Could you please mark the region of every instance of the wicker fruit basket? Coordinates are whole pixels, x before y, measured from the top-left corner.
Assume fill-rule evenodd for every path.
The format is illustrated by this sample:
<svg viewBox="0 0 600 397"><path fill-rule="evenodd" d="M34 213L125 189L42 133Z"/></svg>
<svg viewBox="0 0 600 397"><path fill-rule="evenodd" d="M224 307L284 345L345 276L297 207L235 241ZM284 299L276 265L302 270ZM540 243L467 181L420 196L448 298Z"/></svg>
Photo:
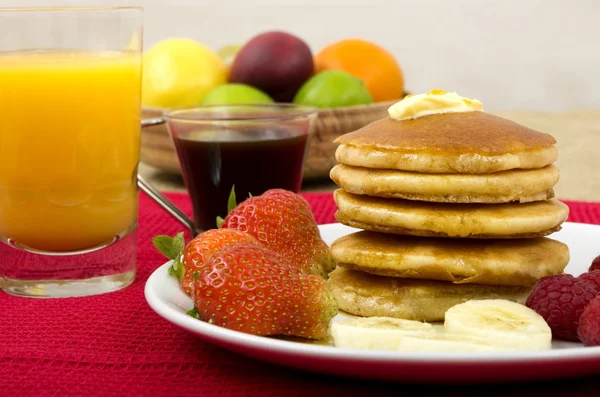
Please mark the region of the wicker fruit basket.
<svg viewBox="0 0 600 397"><path fill-rule="evenodd" d="M314 133L310 143L304 169L304 180L328 177L330 170L336 163L334 155L337 145L333 142L338 136L355 130L387 115L387 108L394 102L383 102L374 104L321 110L316 121ZM165 171L180 174L180 168L172 141L165 126L161 125L147 128L142 131L142 138L141 161L145 163ZM153 108L143 108L143 118L160 117L164 110Z"/></svg>

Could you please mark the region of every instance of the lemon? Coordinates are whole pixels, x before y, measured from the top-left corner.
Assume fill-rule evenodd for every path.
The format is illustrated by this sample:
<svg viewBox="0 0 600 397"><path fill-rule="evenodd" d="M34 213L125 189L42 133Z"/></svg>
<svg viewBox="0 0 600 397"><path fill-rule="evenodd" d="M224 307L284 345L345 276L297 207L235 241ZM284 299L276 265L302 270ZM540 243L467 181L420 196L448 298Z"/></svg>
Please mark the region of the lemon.
<svg viewBox="0 0 600 397"><path fill-rule="evenodd" d="M237 83L229 83L215 88L205 95L202 101L201 105L243 104L273 103L273 99L263 92L249 85Z"/></svg>
<svg viewBox="0 0 600 397"><path fill-rule="evenodd" d="M367 104L373 103L373 98L361 80L345 72L337 70L328 70L317 74L313 76L303 84L296 94L293 100L294 103L315 106L319 108L331 108Z"/></svg>
<svg viewBox="0 0 600 397"><path fill-rule="evenodd" d="M145 52L143 59L142 104L146 106L168 108L191 106L200 104L206 93L216 87L225 83L227 79L227 68L222 58L206 46L191 39L183 38L172 38L157 43Z"/></svg>

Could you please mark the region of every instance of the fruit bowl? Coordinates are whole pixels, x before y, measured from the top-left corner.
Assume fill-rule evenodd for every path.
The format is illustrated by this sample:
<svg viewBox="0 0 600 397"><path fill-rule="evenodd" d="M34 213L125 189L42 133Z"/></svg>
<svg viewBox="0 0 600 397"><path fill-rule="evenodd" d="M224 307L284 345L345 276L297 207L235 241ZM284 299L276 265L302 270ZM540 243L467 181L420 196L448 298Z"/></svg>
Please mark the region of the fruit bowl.
<svg viewBox="0 0 600 397"><path fill-rule="evenodd" d="M327 178L331 169L336 163L334 155L337 145L334 141L340 135L353 131L387 115L387 108L396 101L382 102L367 105L351 106L320 110L315 125L315 129L309 147L304 168L304 180ZM142 136L141 161L164 171L171 173L180 174L180 168L173 144L165 125L159 125L143 129ZM167 109L144 107L142 111L142 118L160 117Z"/></svg>

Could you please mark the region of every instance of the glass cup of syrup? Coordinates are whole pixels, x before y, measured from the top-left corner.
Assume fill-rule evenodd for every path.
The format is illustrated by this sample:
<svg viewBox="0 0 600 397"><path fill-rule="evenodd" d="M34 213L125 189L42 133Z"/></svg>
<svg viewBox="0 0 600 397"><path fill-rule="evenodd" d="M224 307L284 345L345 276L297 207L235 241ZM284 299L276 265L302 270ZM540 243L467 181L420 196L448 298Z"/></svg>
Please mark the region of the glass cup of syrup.
<svg viewBox="0 0 600 397"><path fill-rule="evenodd" d="M295 192L300 191L304 162L318 109L310 106L287 104L258 104L254 105L220 105L178 109L167 112L164 117L178 156L183 178L191 199L196 230L200 231L217 228L216 219L227 215L228 196L233 188L239 203L251 195L257 196L270 189L279 188Z"/></svg>

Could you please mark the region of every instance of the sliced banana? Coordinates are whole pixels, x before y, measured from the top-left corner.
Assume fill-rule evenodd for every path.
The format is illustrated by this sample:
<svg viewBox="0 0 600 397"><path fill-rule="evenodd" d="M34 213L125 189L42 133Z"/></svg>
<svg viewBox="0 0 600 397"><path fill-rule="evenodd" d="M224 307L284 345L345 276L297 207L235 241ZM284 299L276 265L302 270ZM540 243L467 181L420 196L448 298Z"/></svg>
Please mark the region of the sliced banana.
<svg viewBox="0 0 600 397"><path fill-rule="evenodd" d="M403 336L399 341L397 348L398 351L409 352L436 352L440 353L453 352L487 352L512 351L512 349L494 344L483 339L471 336L459 334L455 334L444 332L440 332L431 335L413 336Z"/></svg>
<svg viewBox="0 0 600 397"><path fill-rule="evenodd" d="M436 331L431 324L415 321L383 317L372 317L368 318L355 318L346 320L342 320L332 323L331 330L334 341L336 347L361 349L376 350L396 350L402 339L407 336L433 335Z"/></svg>
<svg viewBox="0 0 600 397"><path fill-rule="evenodd" d="M518 350L543 350L551 348L552 335L550 328L544 319L534 311L523 305L505 300L499 299L495 300L472 300L452 307L445 314L444 330L449 333L457 334L479 338L497 346Z"/></svg>

